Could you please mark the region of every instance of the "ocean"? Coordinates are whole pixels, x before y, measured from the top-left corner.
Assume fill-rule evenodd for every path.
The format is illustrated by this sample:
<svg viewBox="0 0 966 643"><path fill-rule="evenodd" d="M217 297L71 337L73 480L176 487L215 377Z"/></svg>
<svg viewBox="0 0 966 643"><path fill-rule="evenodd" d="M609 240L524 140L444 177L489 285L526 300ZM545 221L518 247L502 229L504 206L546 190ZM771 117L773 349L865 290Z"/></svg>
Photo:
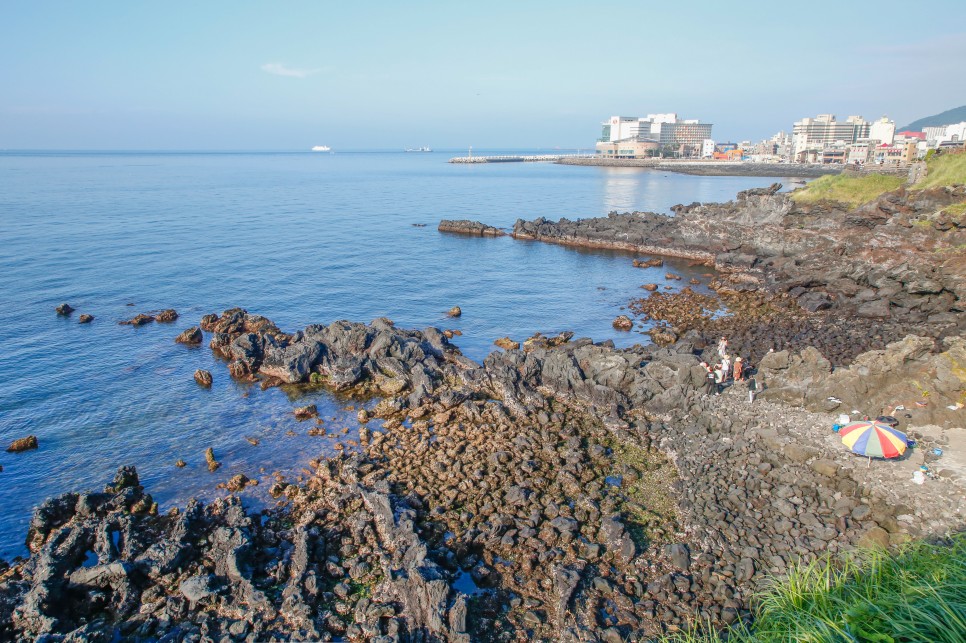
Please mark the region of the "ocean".
<svg viewBox="0 0 966 643"><path fill-rule="evenodd" d="M25 435L37 435L40 449L18 454L0 452L0 559L21 555L32 508L53 494L103 488L119 465L132 464L163 511L194 496L210 498L218 485L239 472L263 483L244 494L246 502L263 503L273 474L296 478L310 459L330 452L337 439L306 435L313 423L294 420L293 407L316 403L328 430L347 440L357 435L354 403L319 392L291 399L285 392L233 381L207 347L191 348L173 343L173 337L205 315L238 306L273 319L285 332L342 319L367 322L385 315L404 328L435 326L463 331L454 341L471 359L481 360L504 335L520 341L538 331L547 334L566 330L622 346L648 341L644 334L616 332L610 324L646 282L664 284L667 270L689 277L707 270L668 260L666 268L634 269L627 253L579 250L507 238L486 239L440 234L435 230L440 218L473 219L508 229L517 218L579 218L631 210L668 211L673 204L729 200L740 190L771 184L770 178L687 176L636 168L575 167L538 163L455 165L445 161L459 153L258 153L0 152L0 375L0 448ZM178 322L134 328L117 324L137 313L176 308ZM214 373L214 387L204 391L191 378L199 367ZM208 472L203 451L211 446L222 468ZM66 301L77 310L71 317L57 317L53 308ZM463 317L450 320L445 312L460 305ZM92 324L78 324L82 312L96 316Z"/></svg>

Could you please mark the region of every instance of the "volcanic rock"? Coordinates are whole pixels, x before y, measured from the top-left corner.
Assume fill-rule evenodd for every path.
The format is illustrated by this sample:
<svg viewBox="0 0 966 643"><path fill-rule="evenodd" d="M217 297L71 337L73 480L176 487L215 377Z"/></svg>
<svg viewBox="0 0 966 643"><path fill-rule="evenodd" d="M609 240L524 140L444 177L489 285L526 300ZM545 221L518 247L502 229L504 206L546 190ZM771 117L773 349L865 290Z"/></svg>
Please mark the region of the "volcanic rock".
<svg viewBox="0 0 966 643"><path fill-rule="evenodd" d="M628 331L633 328L633 321L626 315L619 315L612 323L613 327L618 330Z"/></svg>
<svg viewBox="0 0 966 643"><path fill-rule="evenodd" d="M155 320L160 323L168 323L176 321L178 318L178 313L173 309L167 309L162 311L155 316Z"/></svg>
<svg viewBox="0 0 966 643"><path fill-rule="evenodd" d="M318 416L317 406L315 404L296 408L293 412L296 419L302 421Z"/></svg>
<svg viewBox="0 0 966 643"><path fill-rule="evenodd" d="M178 343L193 345L200 345L203 340L203 333L199 327L191 327L179 334L174 341Z"/></svg>
<svg viewBox="0 0 966 643"><path fill-rule="evenodd" d="M65 316L69 316L75 309L66 303L62 303L61 305L57 306L55 310L58 315Z"/></svg>
<svg viewBox="0 0 966 643"><path fill-rule="evenodd" d="M194 380L201 386L206 388L210 388L213 383L213 376L209 371L201 369L197 369L194 374Z"/></svg>
<svg viewBox="0 0 966 643"><path fill-rule="evenodd" d="M16 453L34 449L37 449L39 445L36 436L32 435L14 440L5 451L12 453Z"/></svg>
<svg viewBox="0 0 966 643"><path fill-rule="evenodd" d="M89 323L94 320L94 316L89 314L81 314L78 319L78 323L83 324Z"/></svg>
<svg viewBox="0 0 966 643"><path fill-rule="evenodd" d="M153 316L141 313L137 315L133 318L129 320L119 322L119 325L129 325L137 327L156 321Z"/></svg>
<svg viewBox="0 0 966 643"><path fill-rule="evenodd" d="M491 236L493 237L504 236L506 233L499 229L476 221L466 220L441 220L438 227L438 231L476 236Z"/></svg>

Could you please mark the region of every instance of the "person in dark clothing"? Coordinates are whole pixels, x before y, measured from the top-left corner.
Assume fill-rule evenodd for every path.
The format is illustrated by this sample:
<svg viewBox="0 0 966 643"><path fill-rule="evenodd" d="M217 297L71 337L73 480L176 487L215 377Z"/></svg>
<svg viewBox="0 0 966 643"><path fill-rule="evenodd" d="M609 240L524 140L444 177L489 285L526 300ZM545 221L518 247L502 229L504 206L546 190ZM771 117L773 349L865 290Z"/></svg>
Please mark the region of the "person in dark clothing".
<svg viewBox="0 0 966 643"><path fill-rule="evenodd" d="M704 393L710 395L717 391L717 385L715 381L715 375L713 369L705 361L700 364L706 373Z"/></svg>

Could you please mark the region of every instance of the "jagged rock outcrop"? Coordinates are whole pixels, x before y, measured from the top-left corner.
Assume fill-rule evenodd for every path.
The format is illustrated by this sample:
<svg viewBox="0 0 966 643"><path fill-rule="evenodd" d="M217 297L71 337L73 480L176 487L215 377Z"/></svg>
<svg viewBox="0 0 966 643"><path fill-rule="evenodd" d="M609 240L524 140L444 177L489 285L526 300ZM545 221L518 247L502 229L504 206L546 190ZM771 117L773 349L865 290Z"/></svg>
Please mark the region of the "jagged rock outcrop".
<svg viewBox="0 0 966 643"><path fill-rule="evenodd" d="M469 220L444 220L439 221L438 232L443 232L461 234L476 236L490 236L495 237L504 236L507 234L498 228L481 223L481 222Z"/></svg>
<svg viewBox="0 0 966 643"><path fill-rule="evenodd" d="M801 205L774 186L741 192L734 201L722 204L694 204L673 207L674 217L651 213L611 213L609 217L552 222L542 218L531 221L517 220L512 236L568 245L624 249L639 253L683 257L708 263L723 271L744 274L750 284L793 295L810 312L839 307L866 317L896 317L912 322L951 323L966 303L966 256L960 249L966 241L966 225L960 217L946 215L946 207L966 200L966 185L917 191L896 190L854 209L833 201Z"/></svg>
<svg viewBox="0 0 966 643"><path fill-rule="evenodd" d="M917 423L942 425L961 423L961 407L966 389L966 340L959 336L946 338L940 342L929 338L910 335L879 350L870 351L861 355L847 368L832 369L830 364L814 347L798 352L780 351L764 356L758 368L760 377L767 387L763 397L828 412L861 408L879 410L871 415L891 415L897 405L916 410Z"/></svg>

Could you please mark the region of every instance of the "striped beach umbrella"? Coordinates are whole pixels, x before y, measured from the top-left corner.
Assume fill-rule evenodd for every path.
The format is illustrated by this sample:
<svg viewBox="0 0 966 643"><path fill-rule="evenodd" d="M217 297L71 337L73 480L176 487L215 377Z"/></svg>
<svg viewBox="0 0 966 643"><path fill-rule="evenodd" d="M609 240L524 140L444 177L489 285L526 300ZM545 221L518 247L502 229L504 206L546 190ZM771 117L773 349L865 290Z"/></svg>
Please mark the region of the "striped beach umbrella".
<svg viewBox="0 0 966 643"><path fill-rule="evenodd" d="M871 458L895 458L901 456L907 448L907 439L905 434L885 424L872 421L858 421L846 425L839 430L843 442L852 452Z"/></svg>

